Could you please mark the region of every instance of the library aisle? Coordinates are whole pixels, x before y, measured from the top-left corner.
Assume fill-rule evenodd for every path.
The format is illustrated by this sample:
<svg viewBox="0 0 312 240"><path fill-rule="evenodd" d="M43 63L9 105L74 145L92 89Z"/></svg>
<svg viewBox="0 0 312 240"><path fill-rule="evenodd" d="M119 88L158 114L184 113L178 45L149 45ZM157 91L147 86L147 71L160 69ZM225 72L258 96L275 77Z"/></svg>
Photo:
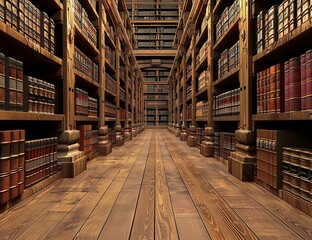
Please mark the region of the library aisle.
<svg viewBox="0 0 312 240"><path fill-rule="evenodd" d="M0 215L0 239L110 239L253 239L312 239L312 218L306 215L254 183L248 183L242 182L228 173L226 165L212 158L205 158L199 153L199 149L186 147L184 143L165 130L150 130L144 132L130 142L126 142L124 146L114 148L112 154L104 157L98 157L88 163L87 169L75 178L64 178L59 180L15 205Z"/></svg>

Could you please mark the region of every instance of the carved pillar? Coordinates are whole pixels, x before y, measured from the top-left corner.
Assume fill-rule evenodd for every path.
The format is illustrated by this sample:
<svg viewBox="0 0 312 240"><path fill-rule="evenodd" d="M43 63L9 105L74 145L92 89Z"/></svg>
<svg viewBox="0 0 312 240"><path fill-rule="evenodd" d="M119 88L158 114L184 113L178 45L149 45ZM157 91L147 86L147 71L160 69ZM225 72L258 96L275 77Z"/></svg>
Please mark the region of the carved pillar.
<svg viewBox="0 0 312 240"><path fill-rule="evenodd" d="M171 83L171 77L169 78L168 89L168 131L171 132L172 120L172 98Z"/></svg>
<svg viewBox="0 0 312 240"><path fill-rule="evenodd" d="M136 131L136 117L135 113L136 109L135 103L136 105L135 96L137 84L137 77L138 71L139 70L135 69L132 81L132 95L131 100L132 98L132 137L136 137L137 136Z"/></svg>
<svg viewBox="0 0 312 240"><path fill-rule="evenodd" d="M231 154L228 166L229 172L242 181L253 181L254 175L254 168L256 160L256 150L255 145L256 137L254 132L252 132L252 88L251 67L252 45L252 41L250 31L252 26L251 15L250 1L242 1L240 11L240 19L239 23L240 33L240 68L239 75L241 92L240 93L240 128L235 133L235 137L238 142L236 145L236 151Z"/></svg>
<svg viewBox="0 0 312 240"><path fill-rule="evenodd" d="M135 109L136 114L135 119L135 124L136 122L135 129L136 135L138 135L139 131L138 132L139 126L139 92L140 88L139 83L140 82L139 77L139 73L137 77L136 87L135 102L136 102L135 107L136 111Z"/></svg>
<svg viewBox="0 0 312 240"><path fill-rule="evenodd" d="M212 20L211 14L209 14L209 15L207 27L208 27L208 36L207 43L209 47L207 53L206 52L208 61L207 66L208 74L207 85L208 107L208 117L207 126L205 129L205 136L200 148L200 153L206 157L212 157L214 154L214 136L213 115L213 74L212 70L214 69L213 66L214 62L212 57L213 49L212 43L211 39L214 39L214 32L212 28L213 25ZM209 7L210 2L207 5L207 11L214 8Z"/></svg>
<svg viewBox="0 0 312 240"><path fill-rule="evenodd" d="M180 63L181 59L179 56L179 60L177 66L177 72L176 76L177 84L176 83L177 89L177 117L176 130L175 135L176 137L180 137L181 129L181 118L180 105L181 101L180 96L180 89L181 85L180 76Z"/></svg>
<svg viewBox="0 0 312 240"><path fill-rule="evenodd" d="M177 108L176 103L176 64L174 64L173 75L173 81L172 88L173 96L172 100L173 112L173 120L172 133L175 134L176 130L176 118L177 120L176 111L176 106Z"/></svg>
<svg viewBox="0 0 312 240"><path fill-rule="evenodd" d="M183 53L182 60L182 85L183 83L182 89L183 87L182 100L183 104L182 107L183 107L182 114L182 124L180 138L181 141L185 141L187 140L186 127L186 113L187 109L186 102L187 97L186 88L187 68L186 70L186 52L184 46L182 49L182 55Z"/></svg>
<svg viewBox="0 0 312 240"><path fill-rule="evenodd" d="M116 42L116 81L117 85L116 100L116 110L117 108L116 124L115 128L116 134L116 144L117 146L121 146L124 145L124 138L122 135L121 131L122 129L120 119L120 53L121 55L120 30L121 32L120 26L117 27Z"/></svg>
<svg viewBox="0 0 312 240"><path fill-rule="evenodd" d="M75 96L74 88L75 90L75 85L74 81L75 77L73 70L74 70L74 23L73 0L68 0L63 3L64 5L63 17L64 21L63 34L64 38L63 47L63 54L64 58L63 69L64 74L63 89L63 106L65 119L64 126L64 132L58 137L58 162L61 166L61 171L62 177L74 177L86 169L86 158L83 152L78 150L79 146L78 142L80 134L79 130L74 130L75 122L75 109L74 102Z"/></svg>
<svg viewBox="0 0 312 240"><path fill-rule="evenodd" d="M190 136L188 136L187 143L188 146L192 147L196 147L196 103L195 99L196 87L196 57L195 52L196 36L194 31L192 34L191 41L192 61L192 120L190 128Z"/></svg>
<svg viewBox="0 0 312 240"><path fill-rule="evenodd" d="M125 129L124 137L125 141L130 141L132 140L132 136L130 131L129 120L129 113L128 115L129 109L129 82L128 84L129 78L129 52L127 49L125 56L126 65L125 69L126 75L125 73L125 78L126 96L126 101L125 105L126 109Z"/></svg>
<svg viewBox="0 0 312 240"><path fill-rule="evenodd" d="M105 9L102 3L99 5L100 9L100 18L99 41L100 56L99 69L99 75L100 91L99 108L100 112L99 116L100 120L100 125L98 141L98 151L100 156L105 156L112 152L112 145L109 140L108 133L108 127L105 123L105 77L106 79L105 70L105 59L106 59L104 46L105 44L105 38L104 34L105 28L105 23L103 22L105 13L104 14Z"/></svg>

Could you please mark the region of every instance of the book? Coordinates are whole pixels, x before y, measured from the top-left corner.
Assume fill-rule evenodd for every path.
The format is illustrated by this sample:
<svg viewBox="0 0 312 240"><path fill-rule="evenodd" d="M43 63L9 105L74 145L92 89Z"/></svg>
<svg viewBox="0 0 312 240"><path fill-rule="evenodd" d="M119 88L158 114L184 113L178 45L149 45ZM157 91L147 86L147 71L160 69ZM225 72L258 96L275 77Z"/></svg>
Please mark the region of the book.
<svg viewBox="0 0 312 240"><path fill-rule="evenodd" d="M6 95L6 79L5 81L6 76L5 59L5 55L1 53L0 54L0 110L4 110L5 109Z"/></svg>

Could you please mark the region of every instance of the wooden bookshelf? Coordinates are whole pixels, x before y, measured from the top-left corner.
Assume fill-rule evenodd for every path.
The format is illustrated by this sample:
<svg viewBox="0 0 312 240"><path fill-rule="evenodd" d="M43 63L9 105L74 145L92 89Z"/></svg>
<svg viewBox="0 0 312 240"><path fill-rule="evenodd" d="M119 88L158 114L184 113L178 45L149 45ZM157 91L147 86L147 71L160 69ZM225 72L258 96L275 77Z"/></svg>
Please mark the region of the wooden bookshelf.
<svg viewBox="0 0 312 240"><path fill-rule="evenodd" d="M240 120L240 116L238 115L236 116L225 116L217 117L213 117L213 120L217 122L239 122Z"/></svg>
<svg viewBox="0 0 312 240"><path fill-rule="evenodd" d="M252 117L253 121L311 121L312 119L312 111L304 111L300 112L293 112L279 113L261 114L253 115Z"/></svg>
<svg viewBox="0 0 312 240"><path fill-rule="evenodd" d="M48 114L42 113L22 112L17 112L0 110L0 121L64 121L64 115L58 114Z"/></svg>
<svg viewBox="0 0 312 240"><path fill-rule="evenodd" d="M74 71L76 78L76 82L78 83L82 83L83 85L87 85L89 87L95 88L99 88L100 86L100 84L96 82L87 76L83 73L75 69Z"/></svg>
<svg viewBox="0 0 312 240"><path fill-rule="evenodd" d="M75 23L75 41L79 47L81 49L88 53L88 55L96 56L99 55L100 51L98 50L97 46L93 45L95 44L90 41L90 40L82 31L80 27Z"/></svg>
<svg viewBox="0 0 312 240"><path fill-rule="evenodd" d="M75 120L79 122L98 122L99 120L99 118L95 117L79 116L75 116Z"/></svg>
<svg viewBox="0 0 312 240"><path fill-rule="evenodd" d="M214 87L222 86L226 86L234 84L233 83L232 81L236 79L238 79L239 75L239 67L233 69L232 70L222 77L213 82Z"/></svg>

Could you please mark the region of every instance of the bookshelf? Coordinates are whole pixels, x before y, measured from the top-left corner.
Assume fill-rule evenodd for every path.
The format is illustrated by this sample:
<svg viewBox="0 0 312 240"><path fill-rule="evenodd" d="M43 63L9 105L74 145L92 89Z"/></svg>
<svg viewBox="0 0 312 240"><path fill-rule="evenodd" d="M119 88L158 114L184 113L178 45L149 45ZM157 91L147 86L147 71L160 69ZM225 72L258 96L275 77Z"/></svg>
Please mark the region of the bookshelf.
<svg viewBox="0 0 312 240"><path fill-rule="evenodd" d="M143 77L133 51L134 41L134 33L124 1L114 2L101 2L93 0L84 1L80 0L61 1L57 0L37 1L12 1L8 0L6 5L0 7L8 12L19 14L10 18L10 14L0 16L0 127L1 133L14 132L16 128L21 129L25 136L20 136L25 142L40 141L44 139L57 139L58 150L57 161L60 167L54 169L56 172L28 185L26 191L20 194L30 195L61 177L74 177L86 169L86 161L97 155L108 155L111 151L111 136L115 136L114 140L117 146L122 145L123 140L118 142L118 138L129 140L143 130ZM93 134L92 154L78 149L78 142L80 129L86 129ZM92 145L86 145L89 149Z"/></svg>
<svg viewBox="0 0 312 240"><path fill-rule="evenodd" d="M201 154L214 157L227 164L229 172L242 181L256 181L258 184L309 214L307 209L311 207L311 200L307 191L307 170L305 160L311 149L302 150L302 147L311 146L310 136L311 112L310 90L311 48L308 43L311 37L311 4L307 1L277 1L273 3L266 1L220 1L199 1L192 4L185 0L183 11L186 17L180 19L174 41L178 50L175 56L173 66L168 78L169 88L169 113L169 131L175 134L180 126L180 140L188 140L187 145L200 147ZM208 69L206 86L200 82L201 74ZM290 131L292 137L277 137L285 131ZM201 59L202 47L207 43L206 56ZM208 114L202 117L204 104L207 104ZM291 153L296 159L290 160ZM272 150L275 145L280 149ZM263 138L267 145L263 146Z"/></svg>

